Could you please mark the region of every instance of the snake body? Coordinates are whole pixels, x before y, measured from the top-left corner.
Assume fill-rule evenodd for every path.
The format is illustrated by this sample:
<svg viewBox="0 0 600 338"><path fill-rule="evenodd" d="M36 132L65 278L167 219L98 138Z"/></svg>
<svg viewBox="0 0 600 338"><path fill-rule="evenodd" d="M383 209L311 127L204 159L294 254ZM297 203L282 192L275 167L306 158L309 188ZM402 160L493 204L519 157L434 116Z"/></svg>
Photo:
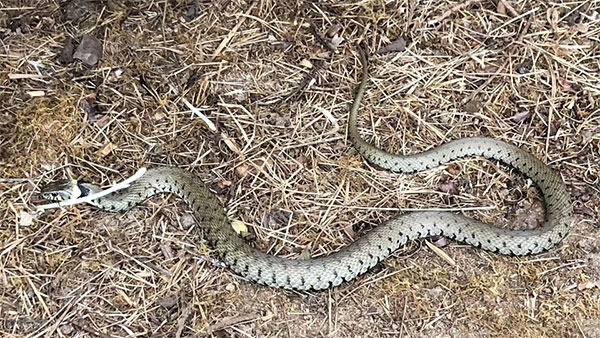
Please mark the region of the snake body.
<svg viewBox="0 0 600 338"><path fill-rule="evenodd" d="M460 214L434 211L412 212L395 217L378 226L344 248L326 256L300 260L289 259L266 254L248 244L234 231L218 198L193 174L183 169L172 167L160 167L148 170L145 175L124 191L94 200L90 203L101 209L115 212L128 210L155 194L163 192L173 193L182 199L192 211L195 219L204 232L205 238L214 248L224 263L236 273L252 281L273 287L301 290L331 288L351 280L364 273L411 240L435 236L443 236L497 253L508 255L528 255L543 252L558 244L569 232L572 222L572 208L568 191L560 176L549 167L529 153L507 143L487 138L466 138L453 141L419 154L407 156L388 153L368 143L360 136L357 125L359 107L365 92L368 77L366 57L361 54L363 69L361 80L348 120L349 139L360 154L370 163L395 172L418 172L439 166L456 159L468 156L479 156L500 161L513 167L527 176L538 186L546 206L546 217L544 223L535 230L517 231L507 230L485 224ZM99 189L93 185L80 183L79 187L83 195ZM51 188L41 193L48 198L57 199L57 191Z"/></svg>

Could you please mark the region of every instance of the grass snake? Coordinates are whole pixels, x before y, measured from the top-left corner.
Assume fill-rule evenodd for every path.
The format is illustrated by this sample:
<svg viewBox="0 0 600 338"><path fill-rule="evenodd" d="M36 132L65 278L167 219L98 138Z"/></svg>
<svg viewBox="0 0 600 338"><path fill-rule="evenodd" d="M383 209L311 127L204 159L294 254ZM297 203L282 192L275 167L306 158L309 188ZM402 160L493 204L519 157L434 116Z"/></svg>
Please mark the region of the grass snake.
<svg viewBox="0 0 600 338"><path fill-rule="evenodd" d="M256 249L240 237L233 229L223 207L214 193L189 171L174 167L159 167L148 170L145 175L125 190L90 202L94 206L104 210L115 212L128 210L157 193L166 192L173 193L183 200L191 210L197 223L204 231L205 238L214 248L223 262L236 273L252 281L273 287L301 290L333 288L345 281L350 281L364 273L411 240L435 236L443 236L487 250L507 255L528 255L542 252L558 244L568 233L572 224L572 209L569 192L558 174L531 154L517 147L498 140L487 138L466 138L455 140L419 154L403 156L386 152L365 141L359 134L357 123L359 107L365 92L368 78L366 55L361 50L362 76L348 119L348 136L352 144L367 161L381 168L395 172L412 173L440 166L459 158L470 156L478 156L497 160L513 167L528 177L537 185L545 202L546 212L545 220L541 226L532 230L508 230L488 225L460 214L448 212L430 211L412 212L395 217L378 226L342 249L326 256L307 259L291 259L270 255ZM61 183L55 183L43 189L41 195L48 199L58 200L70 198L72 193ZM98 190L96 186L86 183L77 183L82 196Z"/></svg>

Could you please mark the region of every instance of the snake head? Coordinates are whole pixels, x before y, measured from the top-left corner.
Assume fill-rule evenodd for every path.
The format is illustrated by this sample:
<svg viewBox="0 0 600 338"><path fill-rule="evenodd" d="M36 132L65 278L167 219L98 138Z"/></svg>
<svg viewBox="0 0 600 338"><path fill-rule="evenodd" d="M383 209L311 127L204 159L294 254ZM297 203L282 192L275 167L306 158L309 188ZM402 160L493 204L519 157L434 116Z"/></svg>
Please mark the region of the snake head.
<svg viewBox="0 0 600 338"><path fill-rule="evenodd" d="M61 180L45 185L41 190L40 194L39 194L41 198L52 201L64 201L77 198L82 195L82 191L79 184L77 180Z"/></svg>

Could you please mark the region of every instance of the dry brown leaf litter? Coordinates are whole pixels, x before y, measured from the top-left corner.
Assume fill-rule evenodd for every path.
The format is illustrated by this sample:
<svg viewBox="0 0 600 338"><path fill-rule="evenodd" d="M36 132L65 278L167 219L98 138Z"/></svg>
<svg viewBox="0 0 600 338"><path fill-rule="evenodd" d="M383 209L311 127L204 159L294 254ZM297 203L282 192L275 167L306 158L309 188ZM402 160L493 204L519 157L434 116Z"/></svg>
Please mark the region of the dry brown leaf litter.
<svg viewBox="0 0 600 338"><path fill-rule="evenodd" d="M433 1L334 3L295 2L189 1L114 2L70 1L59 3L38 0L0 2L0 220L0 326L4 335L64 336L201 335L266 337L283 336L382 337L597 336L600 325L600 258L598 225L598 163L600 145L598 40L600 1L545 2L512 0L455 2ZM477 134L506 140L529 150L562 172L573 197L577 226L560 248L543 255L521 259L501 257L450 242L442 250L456 263L456 267L418 242L404 248L369 274L330 292L296 294L252 285L221 268L183 208L172 198L156 198L132 212L112 216L83 206L49 213L30 224L23 218L41 182L72 176L106 184L123 179L142 165L179 165L194 171L218 191L233 217L248 225L259 249L288 257L319 256L338 249L397 212L425 208L451 208L500 226L517 219L538 203L526 180L504 167L488 161L469 159L418 175L398 175L377 170L365 164L345 140L345 120L359 72L355 49L361 41L372 51L383 50L401 38L406 40L406 50L371 56L372 82L361 113L362 134L383 148L400 153L415 153L456 138ZM97 66L90 67L63 57L76 49L86 34L102 42L102 55ZM218 125L214 134L188 110L184 98ZM455 195L442 192L439 185L450 182L459 193Z"/></svg>

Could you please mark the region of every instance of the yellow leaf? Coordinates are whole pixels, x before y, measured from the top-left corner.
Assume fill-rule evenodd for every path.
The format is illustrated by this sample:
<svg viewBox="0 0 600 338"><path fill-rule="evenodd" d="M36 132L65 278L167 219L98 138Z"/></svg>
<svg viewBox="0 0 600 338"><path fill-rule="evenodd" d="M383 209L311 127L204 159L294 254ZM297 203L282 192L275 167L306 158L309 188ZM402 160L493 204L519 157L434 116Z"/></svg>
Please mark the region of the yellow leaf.
<svg viewBox="0 0 600 338"><path fill-rule="evenodd" d="M247 226L242 221L236 220L231 222L231 225L236 232L236 233L240 234L247 233L248 231Z"/></svg>

